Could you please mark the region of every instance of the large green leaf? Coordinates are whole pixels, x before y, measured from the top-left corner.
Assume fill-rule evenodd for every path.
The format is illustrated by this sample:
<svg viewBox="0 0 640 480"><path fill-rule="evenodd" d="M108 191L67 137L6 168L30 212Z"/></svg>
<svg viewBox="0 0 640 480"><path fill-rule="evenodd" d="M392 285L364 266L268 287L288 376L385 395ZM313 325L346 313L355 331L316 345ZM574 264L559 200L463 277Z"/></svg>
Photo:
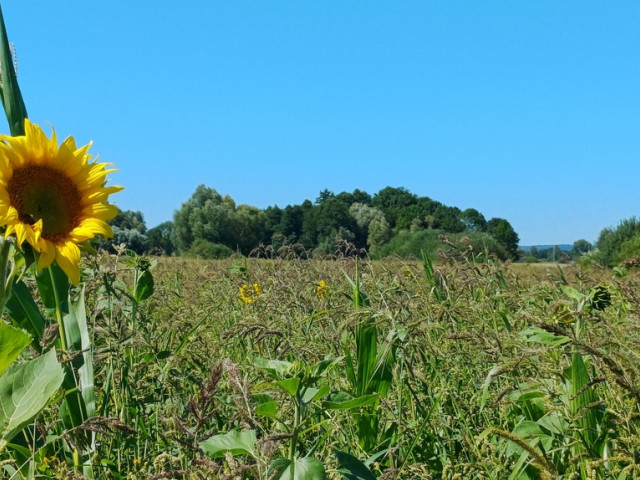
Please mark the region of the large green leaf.
<svg viewBox="0 0 640 480"><path fill-rule="evenodd" d="M275 382L275 384L287 392L290 396L296 396L300 383L300 378L296 377L286 379Z"/></svg>
<svg viewBox="0 0 640 480"><path fill-rule="evenodd" d="M38 271L36 277L38 289L47 314L54 319L56 315L56 310L60 310L63 314L67 314L69 311L68 294L69 290L69 281L65 273L55 263L45 269Z"/></svg>
<svg viewBox="0 0 640 480"><path fill-rule="evenodd" d="M265 359L257 356L254 360L254 365L262 369L267 371L272 377L277 378L281 378L293 368L293 363L286 361L269 359Z"/></svg>
<svg viewBox="0 0 640 480"><path fill-rule="evenodd" d="M536 326L532 326L519 333L525 337L527 342L553 346L557 346L565 344L572 340L568 337L554 334Z"/></svg>
<svg viewBox="0 0 640 480"><path fill-rule="evenodd" d="M94 383L93 360L93 353L87 321L84 297L84 287L75 299L69 298L70 311L63 319L68 348L73 351L82 352L82 354L77 356L73 363L78 373L78 387L81 392L82 399L84 403L86 418L92 417L95 413Z"/></svg>
<svg viewBox="0 0 640 480"><path fill-rule="evenodd" d="M17 359L20 354L31 342L31 337L21 330L11 326L0 320L0 375Z"/></svg>
<svg viewBox="0 0 640 480"><path fill-rule="evenodd" d="M234 430L223 434L215 435L200 443L200 448L206 453L215 458L223 457L227 450L234 455L240 455L245 454L254 455L256 439L256 434L254 430L248 430L238 431Z"/></svg>
<svg viewBox="0 0 640 480"><path fill-rule="evenodd" d="M338 470L346 480L376 480L375 476L363 462L351 455L337 450L335 453L338 460Z"/></svg>
<svg viewBox="0 0 640 480"><path fill-rule="evenodd" d="M28 424L47 403L49 399L61 385L64 376L62 368L57 360L55 349L51 349L49 352L28 362L10 366L0 378L0 444L5 444Z"/></svg>
<svg viewBox="0 0 640 480"><path fill-rule="evenodd" d="M14 325L18 326L31 334L34 340L33 345L38 351L42 351L39 343L46 327L46 322L33 298L30 290L23 281L17 281L13 286L11 295L6 304L6 310Z"/></svg>
<svg viewBox="0 0 640 480"><path fill-rule="evenodd" d="M273 461L270 466L269 470L270 478L277 480L324 480L326 476L324 467L320 461L313 457L298 458L292 461L286 458L280 458Z"/></svg>
<svg viewBox="0 0 640 480"><path fill-rule="evenodd" d="M135 287L134 296L136 302L140 302L149 298L153 294L154 288L154 280L153 276L149 270L145 270L139 277Z"/></svg>

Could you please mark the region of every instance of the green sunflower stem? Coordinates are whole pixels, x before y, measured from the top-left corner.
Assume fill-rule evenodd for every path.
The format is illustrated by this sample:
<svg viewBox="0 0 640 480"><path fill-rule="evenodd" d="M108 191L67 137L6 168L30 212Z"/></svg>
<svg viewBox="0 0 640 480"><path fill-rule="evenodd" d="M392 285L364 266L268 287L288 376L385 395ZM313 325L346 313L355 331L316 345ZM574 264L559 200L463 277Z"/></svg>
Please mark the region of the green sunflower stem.
<svg viewBox="0 0 640 480"><path fill-rule="evenodd" d="M9 256L11 249L11 242L3 237L0 237L0 271L4 273L0 283L0 316L4 313L4 309L11 294L11 275L8 271L8 266Z"/></svg>
<svg viewBox="0 0 640 480"><path fill-rule="evenodd" d="M53 286L52 291L55 301L55 313L56 321L58 325L59 334L60 338L60 345L63 352L67 353L67 344L66 335L63 317L63 313L61 309L61 300L59 297L58 288L57 288L55 276L51 268L52 267L47 268L51 282L52 286Z"/></svg>

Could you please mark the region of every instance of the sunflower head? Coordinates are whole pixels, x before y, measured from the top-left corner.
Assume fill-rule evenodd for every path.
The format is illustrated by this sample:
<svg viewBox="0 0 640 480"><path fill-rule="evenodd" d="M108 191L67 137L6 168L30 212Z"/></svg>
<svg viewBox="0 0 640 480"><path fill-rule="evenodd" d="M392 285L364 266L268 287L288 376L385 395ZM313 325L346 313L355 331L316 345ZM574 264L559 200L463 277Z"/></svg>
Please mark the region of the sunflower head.
<svg viewBox="0 0 640 480"><path fill-rule="evenodd" d="M25 119L25 135L15 137L0 135L0 226L6 226L5 236L15 235L17 244L27 241L38 254L38 268L46 268L55 260L75 285L80 281L80 252L79 245L99 235L110 238L113 234L107 222L116 216L118 208L105 202L110 194L122 190L120 186L106 186L106 177L111 171L106 163L91 162L91 157L88 153L90 144L80 148L76 147L73 137L69 137L59 145L54 131L50 140L40 127Z"/></svg>

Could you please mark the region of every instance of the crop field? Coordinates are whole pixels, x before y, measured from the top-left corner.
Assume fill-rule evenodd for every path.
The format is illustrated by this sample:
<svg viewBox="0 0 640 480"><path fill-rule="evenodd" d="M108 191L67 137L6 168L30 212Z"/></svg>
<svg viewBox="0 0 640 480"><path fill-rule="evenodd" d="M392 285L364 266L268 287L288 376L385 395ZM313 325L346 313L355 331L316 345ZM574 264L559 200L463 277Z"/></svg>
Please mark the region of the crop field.
<svg viewBox="0 0 640 480"><path fill-rule="evenodd" d="M91 461L95 478L186 479L552 479L640 479L639 403L640 399L640 326L638 322L639 277L633 271L618 279L610 270L583 270L575 266L476 263L464 252L454 252L434 265L429 259L371 261L348 256L326 260L243 258L215 261L175 258L150 259L122 253L117 256L102 255L85 268L87 313L93 338L96 416L77 428L58 433L81 450L89 435L96 435ZM73 469L73 453L47 441L33 452L39 466L33 478L82 478L81 469ZM37 417L36 431L55 431L58 405L54 402Z"/></svg>

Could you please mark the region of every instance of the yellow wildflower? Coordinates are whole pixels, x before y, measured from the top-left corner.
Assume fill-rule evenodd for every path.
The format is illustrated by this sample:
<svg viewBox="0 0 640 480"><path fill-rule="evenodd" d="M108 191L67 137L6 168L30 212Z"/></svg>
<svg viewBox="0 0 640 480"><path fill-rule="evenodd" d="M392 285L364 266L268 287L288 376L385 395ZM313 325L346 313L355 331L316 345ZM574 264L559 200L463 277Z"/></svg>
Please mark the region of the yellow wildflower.
<svg viewBox="0 0 640 480"><path fill-rule="evenodd" d="M257 297L261 295L262 291L258 283L253 283L252 288L247 284L243 284L239 289L238 296L243 302L248 304L253 303L257 300Z"/></svg>
<svg viewBox="0 0 640 480"><path fill-rule="evenodd" d="M328 286L324 280L321 280L317 286L316 289L316 295L318 299L322 300L327 299L328 295L328 291L329 287Z"/></svg>

